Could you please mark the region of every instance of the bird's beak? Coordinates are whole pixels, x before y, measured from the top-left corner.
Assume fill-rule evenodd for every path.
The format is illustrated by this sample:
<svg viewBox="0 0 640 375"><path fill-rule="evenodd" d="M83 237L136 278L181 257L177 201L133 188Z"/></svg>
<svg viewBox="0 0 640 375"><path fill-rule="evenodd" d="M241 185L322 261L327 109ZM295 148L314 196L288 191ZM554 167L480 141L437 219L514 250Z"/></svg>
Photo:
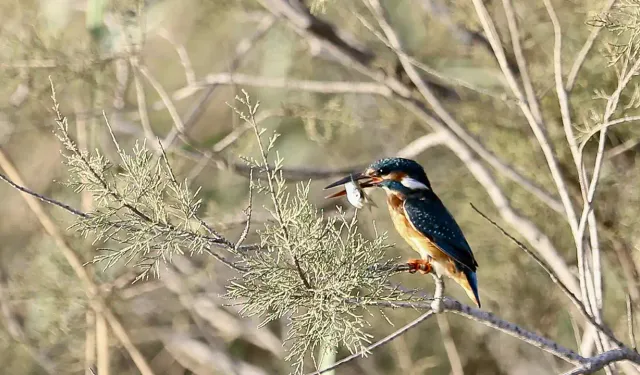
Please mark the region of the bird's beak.
<svg viewBox="0 0 640 375"><path fill-rule="evenodd" d="M359 184L362 189L377 186L377 184L383 180L382 178L375 176L370 176L364 173L357 173L345 177L325 187L324 190L329 189L338 186L343 185L349 182L353 181L368 180ZM346 195L346 191L343 187L341 190L326 197L328 199Z"/></svg>

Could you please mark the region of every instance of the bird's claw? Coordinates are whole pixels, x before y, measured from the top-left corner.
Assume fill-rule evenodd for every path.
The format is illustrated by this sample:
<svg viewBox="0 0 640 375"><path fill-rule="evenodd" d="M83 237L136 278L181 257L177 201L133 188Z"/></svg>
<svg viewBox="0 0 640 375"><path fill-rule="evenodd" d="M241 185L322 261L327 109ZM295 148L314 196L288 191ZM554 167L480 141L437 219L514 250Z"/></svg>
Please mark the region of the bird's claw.
<svg viewBox="0 0 640 375"><path fill-rule="evenodd" d="M431 272L432 270L432 266L430 260L422 259L409 259L407 263L410 267L409 271L410 273L414 273L418 271L423 274L427 274Z"/></svg>

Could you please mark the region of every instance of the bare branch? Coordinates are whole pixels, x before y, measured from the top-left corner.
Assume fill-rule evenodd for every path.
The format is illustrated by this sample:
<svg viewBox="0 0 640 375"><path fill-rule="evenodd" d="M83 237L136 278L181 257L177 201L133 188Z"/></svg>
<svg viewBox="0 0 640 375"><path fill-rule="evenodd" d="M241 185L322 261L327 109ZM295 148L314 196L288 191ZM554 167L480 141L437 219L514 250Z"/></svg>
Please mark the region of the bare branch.
<svg viewBox="0 0 640 375"><path fill-rule="evenodd" d="M443 344L448 357L451 368L451 375L464 375L464 371L462 361L459 353L453 338L447 316L444 314L438 314L436 318L437 318L438 325L441 333Z"/></svg>
<svg viewBox="0 0 640 375"><path fill-rule="evenodd" d="M628 330L629 334L630 344L632 349L637 352L637 347L635 335L635 329L634 318L633 305L631 299L629 295L626 296L627 316Z"/></svg>
<svg viewBox="0 0 640 375"><path fill-rule="evenodd" d="M587 134L583 139L580 145L578 150L581 155L584 151L584 148L590 139L595 135L603 130L616 125L625 123L632 122L640 121L640 116L625 116L627 117L620 118L615 120L609 121L603 124L597 126L590 130Z"/></svg>
<svg viewBox="0 0 640 375"><path fill-rule="evenodd" d="M37 199L29 193L21 190L22 196L31 210L36 216L45 230L54 240L71 267L83 284L86 293L90 304L94 310L103 314L113 331L115 335L123 345L131 357L141 374L146 375L153 375L154 373L144 357L130 339L129 335L120 322L106 304L99 296L97 287L84 268L80 259L74 250L70 249L59 230ZM16 181L16 185L20 186L24 184L19 174L7 157L0 150L0 167L4 169L6 173Z"/></svg>
<svg viewBox="0 0 640 375"><path fill-rule="evenodd" d="M187 86L176 91L172 96L174 100L182 100L194 94L199 90L214 85L239 85L250 87L272 88L315 92L319 93L360 94L369 94L385 96L391 96L391 90L387 87L378 83L362 82L326 81L302 80L283 78L275 78L260 76L254 76L241 73L220 73L207 75L204 80L196 82L194 86Z"/></svg>
<svg viewBox="0 0 640 375"><path fill-rule="evenodd" d="M535 90L530 77L526 59L520 41L521 37L513 5L511 0L503 0L502 2L506 17L514 53L527 98L527 103L531 108L532 113L538 122L542 122L542 116Z"/></svg>
<svg viewBox="0 0 640 375"><path fill-rule="evenodd" d="M552 146L547 137L544 130L543 124L537 120L528 105L515 76L509 67L504 50L494 23L483 1L481 0L472 0L475 8L486 35L491 44L504 76L513 93L519 100L518 104L529 124L542 150L564 207L566 216L573 233L575 233L578 226L578 222L574 208L565 182Z"/></svg>
<svg viewBox="0 0 640 375"><path fill-rule="evenodd" d="M562 32L560 22L553 6L549 0L544 0L544 4L553 26L554 34L554 56L553 61L556 93L558 97L563 125L567 141L575 163L578 168L578 149L573 130L570 105L568 96L564 86L562 68Z"/></svg>
<svg viewBox="0 0 640 375"><path fill-rule="evenodd" d="M0 173L0 178L14 188L26 194L28 194L42 201L59 207L76 216L83 217L87 217L89 216L85 213L75 209L68 205L59 201L53 199L37 193L20 185L19 185L10 179L4 174Z"/></svg>
<svg viewBox="0 0 640 375"><path fill-rule="evenodd" d="M443 132L436 132L427 134L416 139L408 144L396 153L397 157L410 158L414 158L423 152L427 149L441 144L445 142L447 135Z"/></svg>
<svg viewBox="0 0 640 375"><path fill-rule="evenodd" d="M502 319L489 312L474 308L447 297L442 298L443 312L451 312L503 332L529 344L539 348L561 359L573 364L582 364L587 363L588 359L583 357L574 351L559 344L554 341L527 330L515 324ZM373 301L365 304L382 307L397 308L427 309L431 308L431 302L405 302Z"/></svg>
<svg viewBox="0 0 640 375"><path fill-rule="evenodd" d="M249 178L249 187L248 206L245 210L246 219L246 223L244 228L241 234L234 247L234 250L238 250L247 237L249 233L251 223L252 209L253 184L253 170L251 168Z"/></svg>
<svg viewBox="0 0 640 375"><path fill-rule="evenodd" d="M139 116L140 116L140 120L145 137L150 145L156 149L157 149L155 140L156 136L151 127L148 114L147 107L146 98L144 88L140 79L139 75L139 71L136 67L136 63L132 60L135 58L131 58L130 63L132 70L136 92L136 98Z"/></svg>
<svg viewBox="0 0 640 375"><path fill-rule="evenodd" d="M619 347L623 347L625 345L616 338L608 327L604 326L600 323L590 314L587 311L584 304L577 298L575 294L571 292L567 286L559 280L557 276L536 254L531 251L523 244L507 232L494 221L492 220L473 205L471 204L472 208L486 220L499 230L499 231L513 242L528 255L548 274L551 279L568 297L578 309L581 313L591 324L597 328Z"/></svg>
<svg viewBox="0 0 640 375"><path fill-rule="evenodd" d="M232 72L236 70L253 47L257 41L264 37L275 23L275 18L271 15L265 15L260 21L251 35L241 40L236 47L234 55L229 64L229 70ZM189 129L195 124L202 114L207 104L213 95L218 86L212 85L206 89L204 94L197 100L194 103L184 117L184 122L185 130ZM179 133L176 128L172 128L168 135L163 139L162 143L168 147L172 145ZM161 109L162 101L154 104L154 109ZM194 78L193 82L188 83L191 85L196 83Z"/></svg>
<svg viewBox="0 0 640 375"><path fill-rule="evenodd" d="M157 92L168 111L176 128L179 133L184 133L185 129L184 124L171 100L171 98L160 83L149 71L146 66L140 64L138 61L132 60L132 63L135 69L138 69L141 74L145 77L156 91Z"/></svg>
<svg viewBox="0 0 640 375"><path fill-rule="evenodd" d="M595 27L592 31L579 52L576 57L573 63L567 78L566 87L566 92L571 92L573 88L580 70L587 56L591 50L595 41L603 28ZM604 7L601 12L605 13L609 11L613 6L617 0L608 0L607 4Z"/></svg>
<svg viewBox="0 0 640 375"><path fill-rule="evenodd" d="M196 79L195 73L192 67L191 61L189 55L184 46L184 45L177 43L166 29L161 29L157 34L166 40L174 47L182 65L185 73L185 77L187 85L191 85L195 83Z"/></svg>
<svg viewBox="0 0 640 375"><path fill-rule="evenodd" d="M588 359L587 363L563 374L564 375L570 375L591 374L610 364L621 361L630 360L637 364L639 363L640 357L637 353L632 351L627 348L622 349L614 349L600 354L594 357Z"/></svg>
<svg viewBox="0 0 640 375"><path fill-rule="evenodd" d="M433 311L428 311L414 320L382 339L369 346L360 352L351 355L335 363L331 366L308 374L306 375L317 375L325 373L335 369L359 357L364 357L373 350L390 342L429 318L435 314Z"/></svg>

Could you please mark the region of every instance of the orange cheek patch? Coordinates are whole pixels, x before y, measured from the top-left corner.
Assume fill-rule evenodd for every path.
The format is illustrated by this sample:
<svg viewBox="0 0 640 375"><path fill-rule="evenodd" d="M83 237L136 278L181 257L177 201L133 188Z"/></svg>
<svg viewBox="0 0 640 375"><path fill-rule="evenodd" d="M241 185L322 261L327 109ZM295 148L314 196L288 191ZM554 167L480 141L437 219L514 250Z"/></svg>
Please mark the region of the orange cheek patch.
<svg viewBox="0 0 640 375"><path fill-rule="evenodd" d="M384 179L388 180L401 181L403 178L407 176L406 173L400 172L393 172L384 177L386 178Z"/></svg>

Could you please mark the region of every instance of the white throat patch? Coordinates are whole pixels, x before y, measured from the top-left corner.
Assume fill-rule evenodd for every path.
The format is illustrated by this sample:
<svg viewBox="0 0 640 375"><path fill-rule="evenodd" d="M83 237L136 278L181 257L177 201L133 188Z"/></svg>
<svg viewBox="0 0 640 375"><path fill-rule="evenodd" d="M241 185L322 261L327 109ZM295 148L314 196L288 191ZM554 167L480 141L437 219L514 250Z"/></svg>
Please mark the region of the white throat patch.
<svg viewBox="0 0 640 375"><path fill-rule="evenodd" d="M408 188L412 190L429 190L429 189L426 185L421 182L409 177L405 176L400 180L401 184Z"/></svg>

